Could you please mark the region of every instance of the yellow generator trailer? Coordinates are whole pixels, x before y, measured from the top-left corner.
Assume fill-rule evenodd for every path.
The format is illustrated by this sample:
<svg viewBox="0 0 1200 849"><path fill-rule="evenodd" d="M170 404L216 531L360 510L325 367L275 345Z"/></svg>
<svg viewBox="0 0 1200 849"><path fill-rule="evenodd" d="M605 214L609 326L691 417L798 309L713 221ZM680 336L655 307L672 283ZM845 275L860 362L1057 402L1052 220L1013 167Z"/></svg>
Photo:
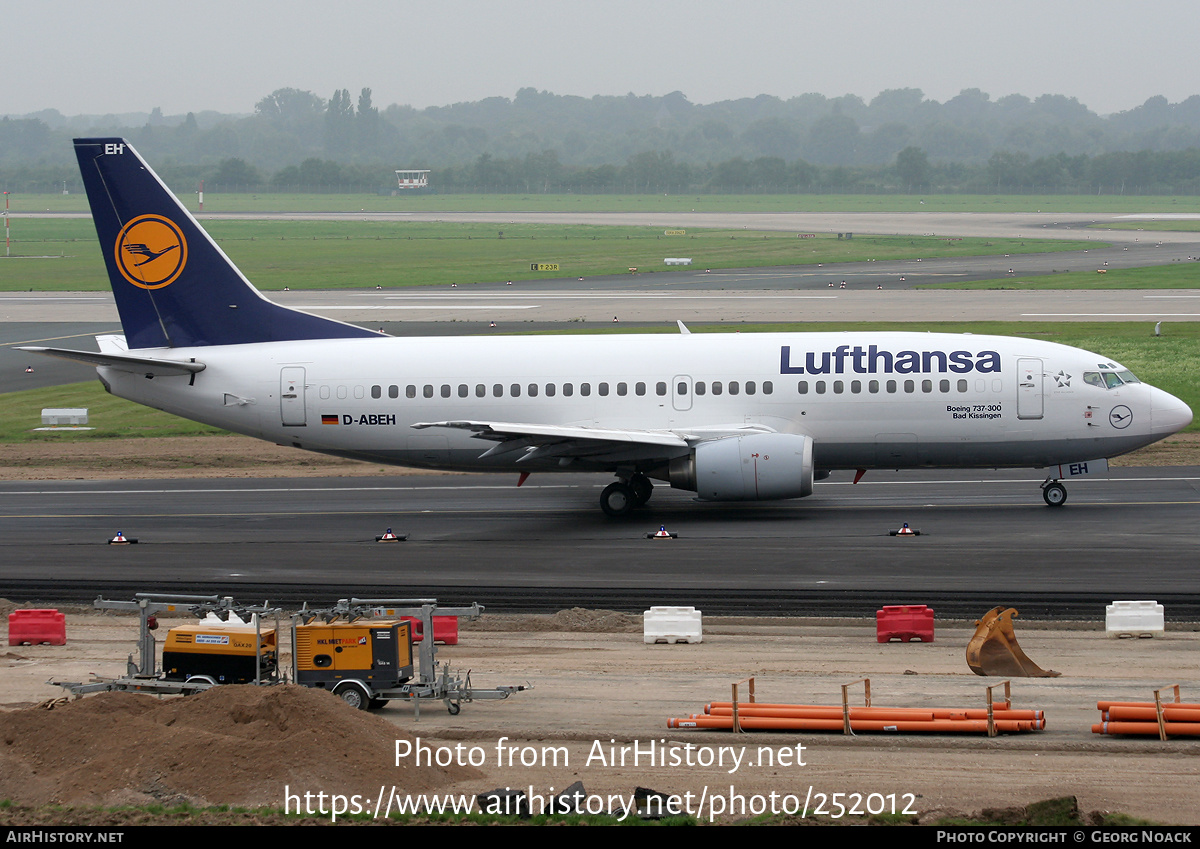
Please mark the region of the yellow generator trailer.
<svg viewBox="0 0 1200 849"><path fill-rule="evenodd" d="M295 682L300 685L328 689L350 704L361 709L380 707L388 698L384 695L409 681L414 673L411 621L359 619L351 621L324 622L319 620L294 626Z"/></svg>
<svg viewBox="0 0 1200 849"><path fill-rule="evenodd" d="M277 673L278 653L275 628L259 628L249 624L205 620L198 623L177 626L170 629L163 647L162 658L163 678L168 681L202 681L214 684L251 684L274 679Z"/></svg>

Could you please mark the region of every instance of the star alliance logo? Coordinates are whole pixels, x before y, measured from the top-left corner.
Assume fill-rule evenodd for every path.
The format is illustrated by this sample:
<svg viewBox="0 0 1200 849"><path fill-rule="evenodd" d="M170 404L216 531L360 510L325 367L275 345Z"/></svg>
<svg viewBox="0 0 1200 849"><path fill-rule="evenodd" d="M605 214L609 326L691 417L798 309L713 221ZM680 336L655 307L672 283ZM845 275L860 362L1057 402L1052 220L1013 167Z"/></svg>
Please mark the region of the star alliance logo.
<svg viewBox="0 0 1200 849"><path fill-rule="evenodd" d="M1070 386L1071 375L1061 371L1057 374L1052 376L1055 381L1058 388L1069 388Z"/></svg>

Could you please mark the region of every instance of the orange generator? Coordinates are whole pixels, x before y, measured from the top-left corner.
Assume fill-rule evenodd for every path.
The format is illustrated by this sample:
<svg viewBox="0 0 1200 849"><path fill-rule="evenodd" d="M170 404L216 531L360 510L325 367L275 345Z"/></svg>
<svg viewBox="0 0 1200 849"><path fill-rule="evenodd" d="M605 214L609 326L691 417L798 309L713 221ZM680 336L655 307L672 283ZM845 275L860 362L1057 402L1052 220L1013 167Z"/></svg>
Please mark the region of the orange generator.
<svg viewBox="0 0 1200 849"><path fill-rule="evenodd" d="M385 702L378 694L401 686L412 678L414 670L411 621L361 619L354 621L336 621L329 623L318 620L294 626L295 682L304 686L328 689L352 705L361 709L379 707Z"/></svg>

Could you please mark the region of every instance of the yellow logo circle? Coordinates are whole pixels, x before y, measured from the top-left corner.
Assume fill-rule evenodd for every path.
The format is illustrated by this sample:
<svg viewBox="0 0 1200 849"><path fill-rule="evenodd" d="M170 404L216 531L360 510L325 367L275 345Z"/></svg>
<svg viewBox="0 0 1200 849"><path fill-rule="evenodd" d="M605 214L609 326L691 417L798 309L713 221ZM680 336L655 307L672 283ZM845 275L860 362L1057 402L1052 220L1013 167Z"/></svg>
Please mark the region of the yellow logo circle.
<svg viewBox="0 0 1200 849"><path fill-rule="evenodd" d="M146 289L156 289L164 287L175 281L182 272L187 260L187 244L181 229L172 220L156 215L143 215L132 220L122 228L116 240L115 257L117 267L123 277L135 286Z"/></svg>

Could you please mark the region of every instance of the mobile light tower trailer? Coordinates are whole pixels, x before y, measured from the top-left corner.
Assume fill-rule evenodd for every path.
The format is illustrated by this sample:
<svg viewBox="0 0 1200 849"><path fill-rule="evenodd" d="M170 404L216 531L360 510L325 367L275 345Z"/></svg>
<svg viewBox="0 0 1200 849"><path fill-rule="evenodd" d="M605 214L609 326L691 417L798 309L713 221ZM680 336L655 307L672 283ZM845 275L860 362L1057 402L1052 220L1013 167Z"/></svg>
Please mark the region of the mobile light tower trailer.
<svg viewBox="0 0 1200 849"><path fill-rule="evenodd" d="M293 680L300 685L327 689L358 709L376 709L391 701L411 701L418 720L422 700L442 701L451 715L459 714L462 702L505 699L513 693L532 688L527 684L476 690L471 684L469 672L462 676L452 671L449 663L437 663L433 623L433 615L478 618L485 608L477 603L466 607L441 607L432 599L340 599L333 607L319 610L302 609L293 620ZM418 655L414 664L412 630L413 619L421 623L422 639L416 644Z"/></svg>
<svg viewBox="0 0 1200 849"><path fill-rule="evenodd" d="M54 682L76 695L107 691L127 691L190 695L218 685L231 683L265 685L280 683L277 638L281 611L264 604L258 607L238 605L229 597L139 593L130 601L115 601L97 598L93 606L98 609L136 611L139 615L139 663L129 654L125 675L113 678L94 676L91 682ZM162 670L156 668L157 643L152 632L158 628L157 616L162 613L178 613L186 610L199 617L199 622L171 627L164 642ZM275 615L276 627L263 627L261 617Z"/></svg>

